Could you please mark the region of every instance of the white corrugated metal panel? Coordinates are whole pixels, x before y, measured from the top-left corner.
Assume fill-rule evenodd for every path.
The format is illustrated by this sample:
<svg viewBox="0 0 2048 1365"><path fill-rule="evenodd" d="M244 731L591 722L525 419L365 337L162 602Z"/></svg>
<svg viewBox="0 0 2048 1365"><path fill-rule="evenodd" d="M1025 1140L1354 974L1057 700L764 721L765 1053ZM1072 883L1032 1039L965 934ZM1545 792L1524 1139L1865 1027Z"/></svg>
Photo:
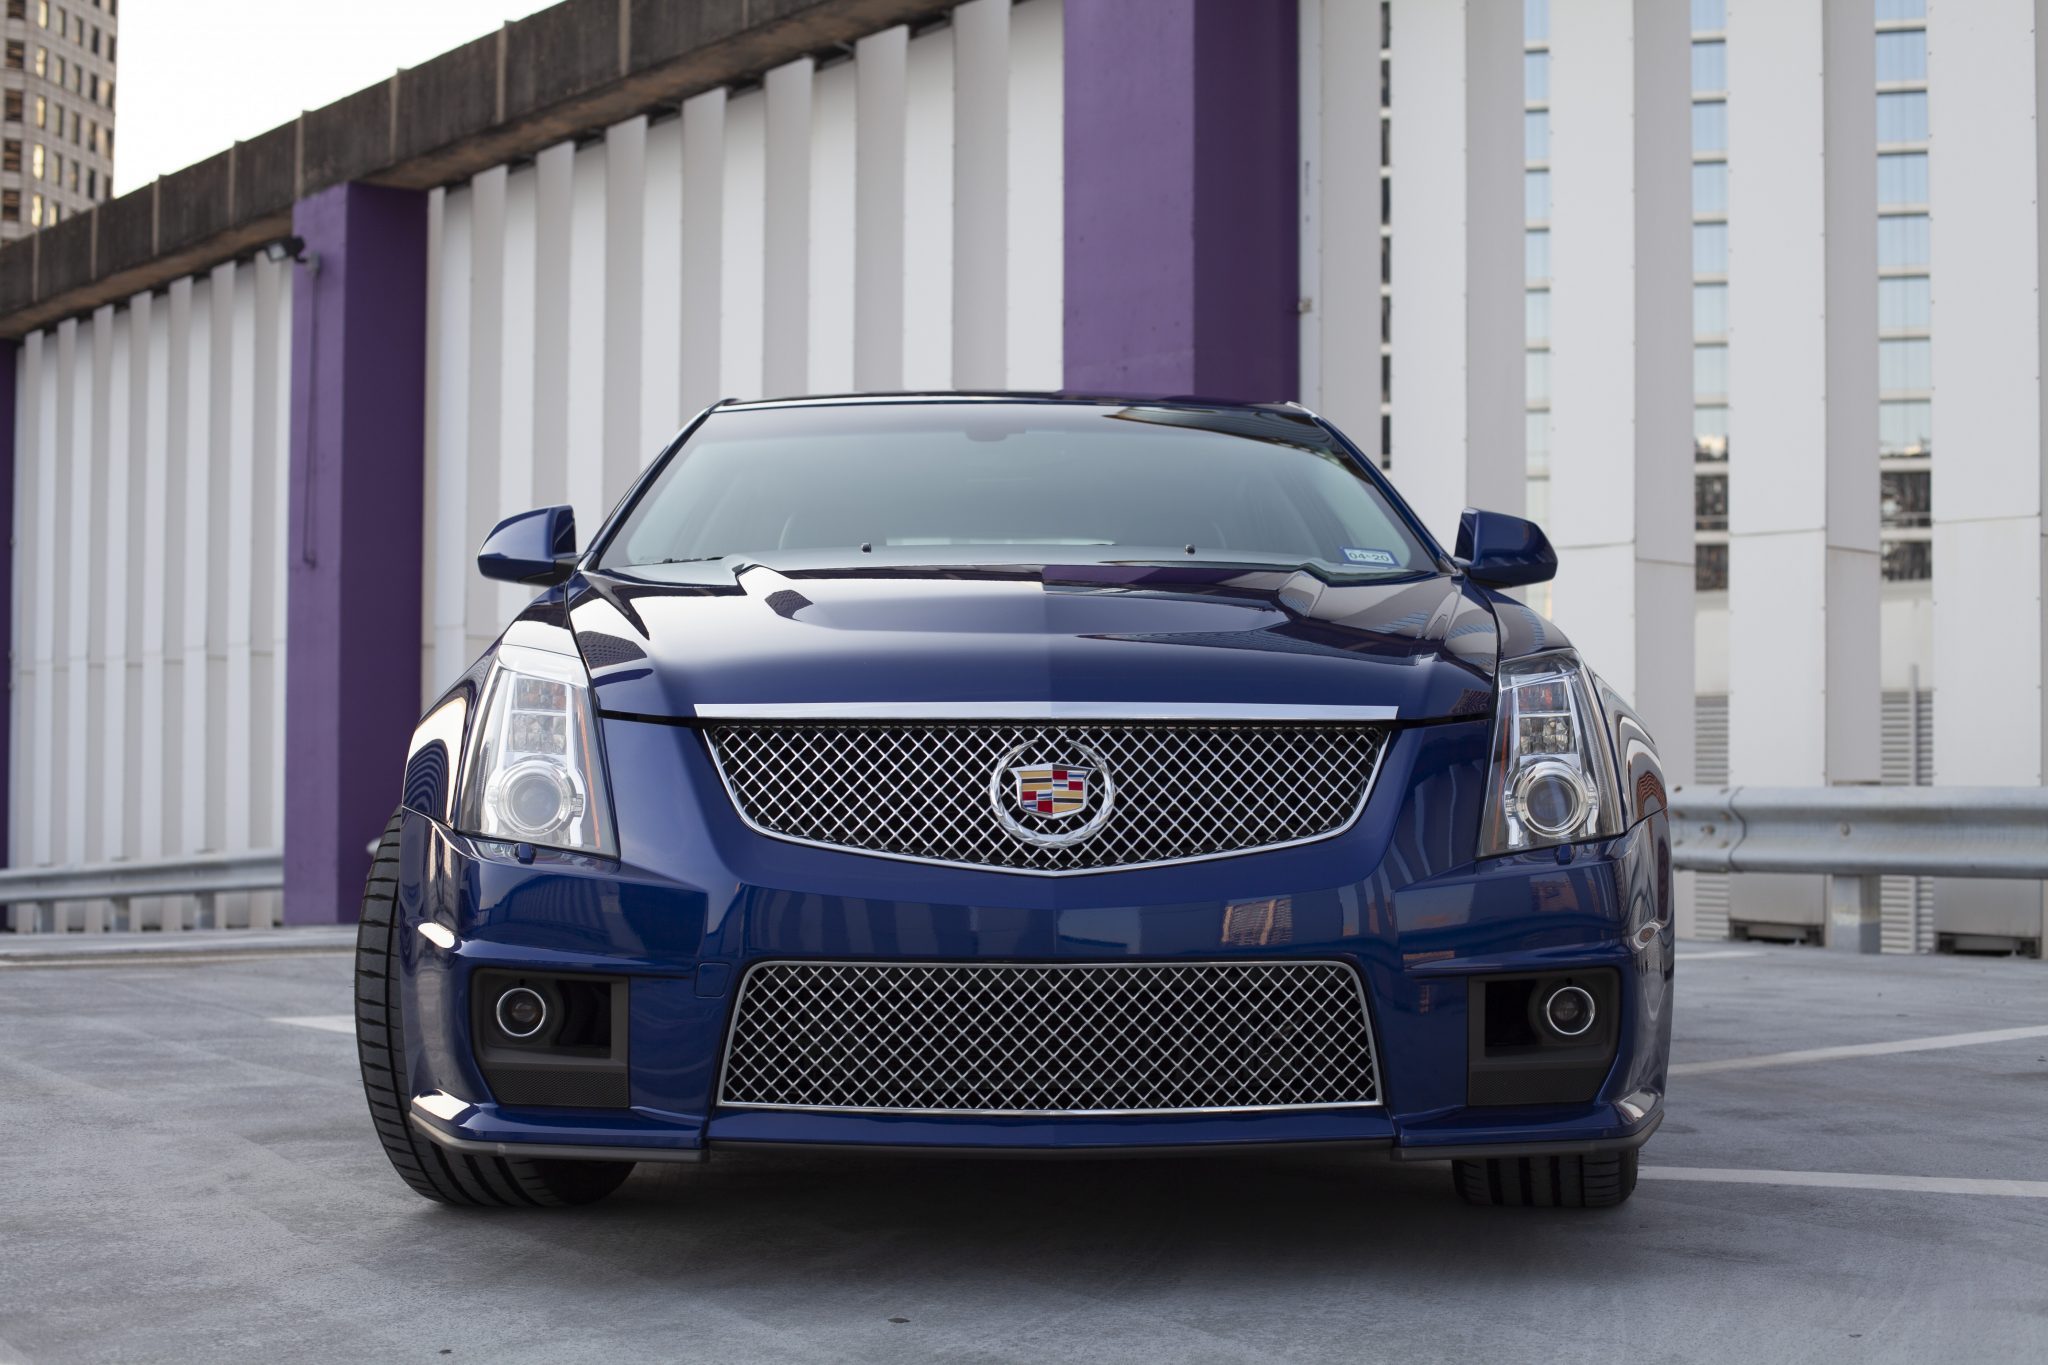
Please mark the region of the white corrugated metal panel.
<svg viewBox="0 0 2048 1365"><path fill-rule="evenodd" d="M587 538L638 471L697 408L724 395L972 385L1057 388L1061 377L1061 2L1034 0L1008 8L980 0L953 25L879 33L856 44L854 58L818 67L808 58L776 69L763 87L695 96L677 118L631 120L582 145L562 142L519 169L496 168L432 195L430 214L429 375L422 687L432 697L460 673L531 594L478 581L473 554L491 524L534 505L569 501Z"/></svg>
<svg viewBox="0 0 2048 1365"><path fill-rule="evenodd" d="M55 866L277 847L281 834L286 462L288 457L290 280L283 266L259 259L232 263L25 337L17 363L14 688L10 860L15 866ZM223 897L221 915L265 924L276 915L275 895ZM132 922L180 927L192 917L189 902L133 904ZM109 905L85 903L44 914L43 923L110 926ZM37 922L35 906L9 912L23 928Z"/></svg>
<svg viewBox="0 0 2048 1365"><path fill-rule="evenodd" d="M1887 691L1882 696L1882 782L1887 785L1931 785L1933 777L1933 695L1929 690ZM1930 878L1886 877L1881 879L1881 949L1888 953L1930 953L1934 947L1933 882Z"/></svg>
<svg viewBox="0 0 2048 1365"><path fill-rule="evenodd" d="M1695 761L1698 787L1721 787L1727 785L1729 773L1728 698L1724 695L1701 695L1695 700ZM1694 873L1694 910L1695 936L1702 939L1724 939L1728 937L1729 879L1724 873Z"/></svg>

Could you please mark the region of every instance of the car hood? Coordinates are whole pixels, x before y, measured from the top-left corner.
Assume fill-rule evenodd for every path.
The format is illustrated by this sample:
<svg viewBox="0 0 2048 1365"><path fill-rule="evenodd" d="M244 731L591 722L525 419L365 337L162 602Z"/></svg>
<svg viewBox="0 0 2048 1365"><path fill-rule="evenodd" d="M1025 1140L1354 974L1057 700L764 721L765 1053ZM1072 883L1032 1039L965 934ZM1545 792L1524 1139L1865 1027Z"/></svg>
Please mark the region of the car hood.
<svg viewBox="0 0 2048 1365"><path fill-rule="evenodd" d="M609 713L685 719L704 707L1008 702L1387 707L1401 720L1483 715L1491 710L1498 638L1491 608L1459 580L1438 574L1375 582L1327 582L1305 571L1189 565L878 566L865 570L775 568L739 559L583 573L568 586L569 619L592 673L599 708Z"/></svg>

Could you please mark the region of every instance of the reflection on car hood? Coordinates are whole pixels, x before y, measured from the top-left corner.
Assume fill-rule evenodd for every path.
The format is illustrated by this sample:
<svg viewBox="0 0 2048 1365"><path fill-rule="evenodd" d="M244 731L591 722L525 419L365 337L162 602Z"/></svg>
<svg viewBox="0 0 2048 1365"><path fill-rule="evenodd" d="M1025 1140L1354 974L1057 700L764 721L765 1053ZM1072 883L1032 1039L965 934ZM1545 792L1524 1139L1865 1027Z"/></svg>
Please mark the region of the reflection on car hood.
<svg viewBox="0 0 2048 1365"><path fill-rule="evenodd" d="M570 585L570 618L606 712L689 719L700 705L1006 702L1384 706L1406 721L1488 712L1498 645L1492 611L1458 581L1438 574L1383 582L1329 583L1306 572L1205 565L886 566L782 571L738 559L588 573Z"/></svg>

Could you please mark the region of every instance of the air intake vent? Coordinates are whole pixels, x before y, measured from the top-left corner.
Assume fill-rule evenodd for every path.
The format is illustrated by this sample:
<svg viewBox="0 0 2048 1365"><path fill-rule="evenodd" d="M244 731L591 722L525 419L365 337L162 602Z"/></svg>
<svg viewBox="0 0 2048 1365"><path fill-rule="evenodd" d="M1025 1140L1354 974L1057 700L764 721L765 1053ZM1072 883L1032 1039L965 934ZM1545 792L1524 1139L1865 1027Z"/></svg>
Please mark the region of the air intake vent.
<svg viewBox="0 0 2048 1365"><path fill-rule="evenodd" d="M605 633L588 632L578 634L576 638L587 665L592 671L642 661L647 657L643 649L630 640Z"/></svg>
<svg viewBox="0 0 2048 1365"><path fill-rule="evenodd" d="M1359 978L1350 964L1334 961L1095 964L995 964L772 962L754 966L742 982L725 1063L720 1102L728 1107L1032 1115L1133 1114L1374 1106L1380 1101L1371 1033Z"/></svg>

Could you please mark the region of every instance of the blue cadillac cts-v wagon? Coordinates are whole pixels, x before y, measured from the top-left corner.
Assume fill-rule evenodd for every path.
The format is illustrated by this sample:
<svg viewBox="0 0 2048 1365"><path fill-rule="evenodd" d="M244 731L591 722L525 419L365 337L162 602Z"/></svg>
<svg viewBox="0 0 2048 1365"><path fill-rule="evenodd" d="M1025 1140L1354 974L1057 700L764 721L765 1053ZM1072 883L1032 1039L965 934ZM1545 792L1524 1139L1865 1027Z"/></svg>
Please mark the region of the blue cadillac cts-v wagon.
<svg viewBox="0 0 2048 1365"><path fill-rule="evenodd" d="M691 1160L754 1144L1067 1153L1348 1145L1450 1163L1456 1189L1472 1202L1596 1207L1629 1197L1639 1148L1662 1120L1672 981L1671 868L1663 776L1644 726L1557 630L1504 591L1550 577L1556 560L1540 530L1513 517L1468 511L1449 555L1341 434L1299 406L1052 395L914 395L719 404L691 423L580 552L568 507L508 519L482 547L481 571L540 589L532 603L419 724L362 904L358 1034L369 1105L390 1160L422 1196L469 1205L566 1204L608 1195L638 1162Z"/></svg>

